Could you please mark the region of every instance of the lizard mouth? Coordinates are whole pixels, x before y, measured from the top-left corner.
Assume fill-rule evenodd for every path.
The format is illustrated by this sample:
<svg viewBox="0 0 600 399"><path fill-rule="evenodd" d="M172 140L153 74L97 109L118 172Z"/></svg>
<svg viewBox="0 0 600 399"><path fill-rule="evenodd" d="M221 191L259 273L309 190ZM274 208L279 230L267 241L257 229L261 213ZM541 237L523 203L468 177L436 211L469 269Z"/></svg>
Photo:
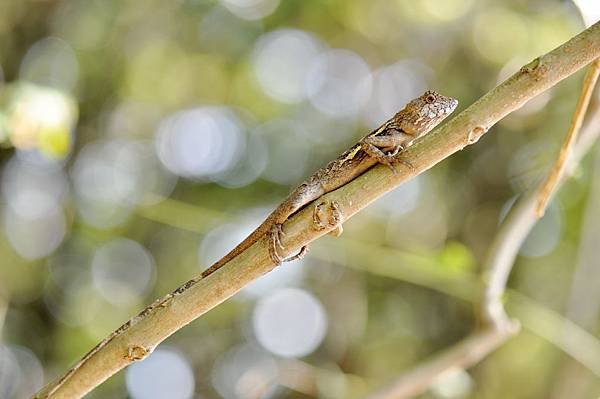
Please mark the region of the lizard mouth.
<svg viewBox="0 0 600 399"><path fill-rule="evenodd" d="M449 105L445 108L441 109L439 113L438 114L439 116L446 115L450 114L451 113L455 110L458 104L458 100L454 99L452 99Z"/></svg>
<svg viewBox="0 0 600 399"><path fill-rule="evenodd" d="M453 99L450 104L449 107L446 108L446 112L447 114L451 113L455 110L458 105L458 100L454 99Z"/></svg>

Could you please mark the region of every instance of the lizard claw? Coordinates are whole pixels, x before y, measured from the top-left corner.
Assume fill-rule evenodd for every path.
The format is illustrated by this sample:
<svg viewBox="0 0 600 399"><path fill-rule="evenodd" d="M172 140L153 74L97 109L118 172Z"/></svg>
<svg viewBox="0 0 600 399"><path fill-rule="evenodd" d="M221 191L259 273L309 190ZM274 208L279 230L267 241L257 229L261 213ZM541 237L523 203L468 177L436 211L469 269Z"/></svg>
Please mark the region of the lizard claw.
<svg viewBox="0 0 600 399"><path fill-rule="evenodd" d="M283 260L285 262L289 262L294 260L301 259L307 254L308 250L308 246L303 246L299 252L297 253L299 254L294 255Z"/></svg>
<svg viewBox="0 0 600 399"><path fill-rule="evenodd" d="M415 171L416 169L416 167L410 162L402 158L398 157L396 159L397 162L401 163L406 166L412 171Z"/></svg>
<svg viewBox="0 0 600 399"><path fill-rule="evenodd" d="M269 233L269 237L271 241L271 245L269 247L269 253L273 262L277 265L279 265L284 262L288 262L293 260L300 259L305 256L308 251L308 247L306 246L302 247L298 254L292 256L287 258L284 258L278 253L277 248L285 249L281 242L281 236L285 235L280 224L274 224L271 229Z"/></svg>
<svg viewBox="0 0 600 399"><path fill-rule="evenodd" d="M281 264L284 260L279 254L277 250L277 246L284 250L280 237L282 233L283 235L282 229L280 224L274 224L271 229L269 236L271 243L269 247L269 253L273 262L277 265Z"/></svg>
<svg viewBox="0 0 600 399"><path fill-rule="evenodd" d="M390 169L393 173L395 175L399 174L398 173L394 165L392 160L389 160L391 161L385 163Z"/></svg>
<svg viewBox="0 0 600 399"><path fill-rule="evenodd" d="M275 243L280 249L285 250L285 246L281 243L281 238L285 236L285 232L284 234L281 224L274 224L272 230L273 228L274 239Z"/></svg>

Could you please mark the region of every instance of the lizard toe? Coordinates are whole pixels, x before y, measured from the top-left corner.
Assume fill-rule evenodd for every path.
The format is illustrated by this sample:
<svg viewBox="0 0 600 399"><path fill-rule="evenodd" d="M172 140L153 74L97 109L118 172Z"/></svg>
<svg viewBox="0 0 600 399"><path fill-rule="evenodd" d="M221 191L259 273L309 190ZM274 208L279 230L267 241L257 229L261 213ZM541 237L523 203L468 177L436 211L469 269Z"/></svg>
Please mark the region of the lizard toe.
<svg viewBox="0 0 600 399"><path fill-rule="evenodd" d="M275 264L278 265L282 263L283 259L278 253L277 250L277 242L278 238L273 234L273 229L269 234L270 244L268 248L270 257Z"/></svg>
<svg viewBox="0 0 600 399"><path fill-rule="evenodd" d="M301 259L307 254L308 250L308 246L303 246L297 254L287 258L282 261L287 262L289 262L295 260Z"/></svg>
<svg viewBox="0 0 600 399"><path fill-rule="evenodd" d="M410 162L402 158L399 157L395 159L400 163L408 167L411 171L415 171L416 169L416 167Z"/></svg>
<svg viewBox="0 0 600 399"><path fill-rule="evenodd" d="M392 171L395 176L396 174L397 176L398 172L395 167L392 161L384 163L388 166L388 168Z"/></svg>

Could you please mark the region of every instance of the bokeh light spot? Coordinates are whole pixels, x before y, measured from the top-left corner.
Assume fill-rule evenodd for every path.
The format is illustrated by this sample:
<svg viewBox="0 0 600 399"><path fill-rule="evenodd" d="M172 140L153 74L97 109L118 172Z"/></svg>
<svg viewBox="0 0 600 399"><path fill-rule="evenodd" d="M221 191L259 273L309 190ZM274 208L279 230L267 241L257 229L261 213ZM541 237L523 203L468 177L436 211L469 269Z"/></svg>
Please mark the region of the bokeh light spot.
<svg viewBox="0 0 600 399"><path fill-rule="evenodd" d="M4 227L6 235L10 243L20 256L25 259L32 260L41 258L50 254L60 245L64 238L66 233L66 223L62 208L54 210L36 218L22 217L9 208L5 208L3 213L4 215Z"/></svg>
<svg viewBox="0 0 600 399"><path fill-rule="evenodd" d="M144 361L132 364L126 371L125 377L127 389L132 398L137 399L161 399L165 398L176 399L187 399L193 397L195 386L195 381L191 365L182 355L175 351L169 349L161 348L156 350L147 358Z"/></svg>
<svg viewBox="0 0 600 399"><path fill-rule="evenodd" d="M588 27L599 20L600 20L600 3L596 0L572 0L576 5L580 11L584 20L585 26Z"/></svg>
<svg viewBox="0 0 600 399"><path fill-rule="evenodd" d="M378 212L382 217L391 218L411 212L419 205L419 199L422 193L422 176L419 176L406 182L396 189L386 194L374 203L372 211Z"/></svg>
<svg viewBox="0 0 600 399"><path fill-rule="evenodd" d="M337 117L347 117L355 115L368 102L372 88L372 79L370 69L366 62L358 55L348 50L336 49L323 53L316 58L312 64L307 75L306 84L306 91L311 102L316 108L325 113Z"/></svg>
<svg viewBox="0 0 600 399"><path fill-rule="evenodd" d="M266 398L270 397L267 393L271 391L276 386L278 375L278 368L273 358L263 351L252 345L247 344L242 346L235 347L224 354L216 361L211 376L212 383L217 392L225 399L243 399Z"/></svg>
<svg viewBox="0 0 600 399"><path fill-rule="evenodd" d="M251 20L256 20L261 19L273 13L279 4L279 0L221 0L221 1L227 9L237 16L244 19Z"/></svg>
<svg viewBox="0 0 600 399"><path fill-rule="evenodd" d="M442 21L451 21L459 18L466 14L472 6L475 0L446 0L442 1L434 0L424 0L419 3L421 3L424 10L432 17Z"/></svg>
<svg viewBox="0 0 600 399"><path fill-rule="evenodd" d="M253 314L253 325L256 338L261 345L274 354L285 357L300 357L310 354L320 345L327 331L327 317L324 309L320 301L306 291L293 288L289 288L278 291L270 296L263 299L257 304Z"/></svg>
<svg viewBox="0 0 600 399"><path fill-rule="evenodd" d="M133 240L122 238L115 238L97 249L92 262L92 276L94 286L105 299L116 305L129 305L141 299L154 282L155 272L154 260L149 252L141 245Z"/></svg>
<svg viewBox="0 0 600 399"><path fill-rule="evenodd" d="M72 174L79 212L87 223L102 228L111 227L123 222L136 204L146 203L149 197L163 197L169 194L175 183L172 176L164 171L154 153L150 142L121 139L115 139L89 143L80 151L73 167Z"/></svg>
<svg viewBox="0 0 600 399"><path fill-rule="evenodd" d="M25 347L16 345L0 345L0 398L27 398L32 396L37 390L41 388L44 382L44 375L42 366L39 360L32 351Z"/></svg>
<svg viewBox="0 0 600 399"><path fill-rule="evenodd" d="M9 105L6 114L5 126L12 144L17 148L24 151L37 150L46 157L52 160L65 158L71 148L71 131L77 120L78 114L78 108L73 98L60 91L27 84L21 84L12 87Z"/></svg>
<svg viewBox="0 0 600 399"><path fill-rule="evenodd" d="M63 40L55 37L47 37L33 44L24 57L19 72L19 77L24 80L41 85L52 87L66 91L70 91L74 89L79 75L79 66L77 58L73 50L69 44Z"/></svg>
<svg viewBox="0 0 600 399"><path fill-rule="evenodd" d="M161 123L156 135L155 143L158 156L167 169L180 176L189 178L213 180L218 181L221 175L234 167L241 157L246 147L246 139L241 122L231 111L225 108L209 107L201 107L194 109L182 111L168 118Z"/></svg>
<svg viewBox="0 0 600 399"><path fill-rule="evenodd" d="M509 10L500 8L494 8L477 16L473 26L472 37L475 48L484 60L497 64L504 64L513 57L525 54L529 43L529 33L526 22L522 16Z"/></svg>
<svg viewBox="0 0 600 399"><path fill-rule="evenodd" d="M282 102L289 103L297 103L305 98L304 83L309 68L313 60L321 50L321 44L311 35L303 31L291 29L282 29L267 33L257 42L253 57L255 74L262 89L270 96Z"/></svg>
<svg viewBox="0 0 600 399"><path fill-rule="evenodd" d="M437 397L445 399L454 399L465 398L472 391L474 384L470 375L463 369L455 367L456 368L451 368L439 375L431 386L431 390Z"/></svg>
<svg viewBox="0 0 600 399"><path fill-rule="evenodd" d="M563 227L562 214L556 205L552 204L546 209L544 217L537 222L522 245L519 251L520 255L533 258L547 255L555 249L560 242L563 232Z"/></svg>
<svg viewBox="0 0 600 399"><path fill-rule="evenodd" d="M17 156L13 156L5 165L2 178L2 193L7 205L20 217L34 219L57 212L61 209L62 198L66 193L67 181L62 169L48 162L43 162L39 164L28 162Z"/></svg>

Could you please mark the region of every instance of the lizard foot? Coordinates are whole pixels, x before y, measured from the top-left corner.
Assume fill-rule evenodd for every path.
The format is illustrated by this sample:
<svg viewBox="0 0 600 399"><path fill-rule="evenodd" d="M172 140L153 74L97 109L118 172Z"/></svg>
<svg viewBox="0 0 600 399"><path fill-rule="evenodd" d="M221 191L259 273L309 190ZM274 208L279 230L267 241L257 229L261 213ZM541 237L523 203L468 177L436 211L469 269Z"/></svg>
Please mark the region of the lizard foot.
<svg viewBox="0 0 600 399"><path fill-rule="evenodd" d="M294 260L301 259L307 254L308 250L308 246L303 246L299 252L297 253L299 254L294 255L283 260L285 262L289 262Z"/></svg>
<svg viewBox="0 0 600 399"><path fill-rule="evenodd" d="M393 157L390 157L389 161L385 162L382 162L387 166L388 166L395 176L398 173L393 163L394 160Z"/></svg>
<svg viewBox="0 0 600 399"><path fill-rule="evenodd" d="M281 237L286 235L283 231L281 224L274 224L271 229L269 236L271 241L271 245L269 247L269 253L273 262L277 265L279 265L284 262L288 262L293 260L300 259L305 256L308 251L308 247L306 246L302 247L298 254L292 256L287 258L283 258L278 252L278 248L281 249L285 249L285 246L281 242Z"/></svg>
<svg viewBox="0 0 600 399"><path fill-rule="evenodd" d="M416 167L410 162L400 157L396 157L395 160L400 163L408 167L411 171L415 171L416 169ZM395 170L394 173L396 174Z"/></svg>
<svg viewBox="0 0 600 399"><path fill-rule="evenodd" d="M284 260L279 254L277 248L285 249L281 242L281 238L284 234L282 228L280 224L273 224L273 225L269 233L270 242L269 251L270 256L274 263L278 265L282 263Z"/></svg>
<svg viewBox="0 0 600 399"><path fill-rule="evenodd" d="M325 212L323 209L327 204L327 202L321 202L315 206L313 214L313 227L318 231L330 228L335 227L329 234L336 236L336 237L342 234L343 230L342 223L343 215L339 205L336 201L332 201L329 206L329 213L328 217L324 217Z"/></svg>

